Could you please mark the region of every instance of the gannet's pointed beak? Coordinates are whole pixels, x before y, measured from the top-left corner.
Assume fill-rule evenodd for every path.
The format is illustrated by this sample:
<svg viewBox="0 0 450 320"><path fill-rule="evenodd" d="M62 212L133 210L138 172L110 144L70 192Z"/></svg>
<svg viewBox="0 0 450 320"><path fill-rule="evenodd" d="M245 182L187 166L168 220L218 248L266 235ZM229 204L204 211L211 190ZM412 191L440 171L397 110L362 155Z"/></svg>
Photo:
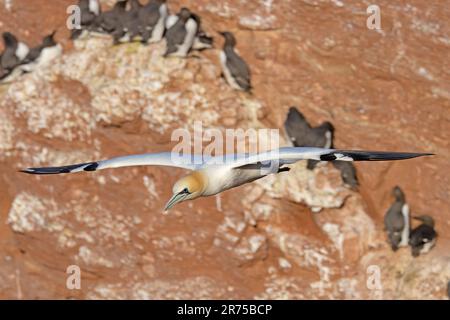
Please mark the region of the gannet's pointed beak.
<svg viewBox="0 0 450 320"><path fill-rule="evenodd" d="M188 197L189 193L184 191L181 192L173 195L166 205L164 209L164 211L168 211L170 209L176 204L183 201Z"/></svg>

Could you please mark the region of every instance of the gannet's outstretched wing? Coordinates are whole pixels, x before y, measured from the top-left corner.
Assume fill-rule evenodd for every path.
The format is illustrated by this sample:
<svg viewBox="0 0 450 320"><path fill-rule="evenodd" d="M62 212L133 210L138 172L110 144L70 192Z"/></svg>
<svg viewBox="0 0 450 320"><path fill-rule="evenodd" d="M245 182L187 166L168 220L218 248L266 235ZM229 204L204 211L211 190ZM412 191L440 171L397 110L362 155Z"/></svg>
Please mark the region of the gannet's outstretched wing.
<svg viewBox="0 0 450 320"><path fill-rule="evenodd" d="M107 160L92 162L56 167L30 168L20 171L22 172L32 174L56 174L77 172L84 171L94 171L106 169L133 166L148 166L153 165L178 167L190 170L194 170L202 164L201 157L195 156L196 157L186 156L184 157L174 153L166 152L162 153L153 153L118 157Z"/></svg>
<svg viewBox="0 0 450 320"><path fill-rule="evenodd" d="M231 158L229 155L214 157L204 164L206 165L211 161L218 163L217 157L224 157L225 165L236 168L252 164L263 163L273 161L278 161L279 165L291 164L301 160L336 161L378 161L401 160L414 158L422 156L433 155L429 153L414 153L392 152L368 151L358 151L342 150L318 148L300 147L287 147L257 154L238 154Z"/></svg>

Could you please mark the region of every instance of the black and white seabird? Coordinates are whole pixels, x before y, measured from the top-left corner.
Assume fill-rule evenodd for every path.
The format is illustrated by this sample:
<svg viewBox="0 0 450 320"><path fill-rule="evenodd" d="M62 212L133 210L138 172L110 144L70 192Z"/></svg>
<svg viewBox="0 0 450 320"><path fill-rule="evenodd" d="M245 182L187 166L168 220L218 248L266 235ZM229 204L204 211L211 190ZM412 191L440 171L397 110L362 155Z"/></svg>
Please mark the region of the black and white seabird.
<svg viewBox="0 0 450 320"><path fill-rule="evenodd" d="M244 60L236 53L235 48L236 44L236 40L233 34L229 32L219 32L225 39L225 41L223 49L220 53L220 59L222 67L223 74L226 80L231 87L238 90L247 91L247 92L252 89L251 82L251 77L250 70L248 66Z"/></svg>
<svg viewBox="0 0 450 320"><path fill-rule="evenodd" d="M359 184L357 178L357 174L355 166L352 163L348 162L343 163L341 162L332 162L333 166L340 171L342 180L345 184L349 186L353 189L355 190L358 188Z"/></svg>
<svg viewBox="0 0 450 320"><path fill-rule="evenodd" d="M200 154L182 155L175 152L166 152L124 156L106 160L55 167L42 167L25 169L20 171L30 174L49 175L80 172L91 172L111 168L152 165L175 167L191 170L191 173L174 184L172 197L165 206L165 212L178 203L188 200L215 195L227 190L261 179L271 174L283 171L278 169L301 160L312 159L327 161L369 161L400 160L413 158L428 155L419 153L356 151L315 148L280 148L274 150L258 153L246 154L242 153L213 156L206 159ZM264 170L268 163L275 164L275 167Z"/></svg>
<svg viewBox="0 0 450 320"><path fill-rule="evenodd" d="M120 27L117 27L112 33L113 38L115 44L122 42L129 42L133 41L136 37L140 35L141 29L139 18L139 13L143 7L138 0L127 0L129 5L129 9L119 15L120 23Z"/></svg>
<svg viewBox="0 0 450 320"><path fill-rule="evenodd" d="M388 239L392 249L394 251L398 250L399 247L403 247L408 246L408 243L410 231L410 226L409 207L405 200L405 196L403 192L397 185L393 190L392 193L395 198L395 202L394 202L386 213L384 220L385 229L388 234Z"/></svg>
<svg viewBox="0 0 450 320"><path fill-rule="evenodd" d="M331 148L333 145L334 126L329 122L323 122L320 126L312 128L302 113L293 106L289 110L284 126L285 126L285 130L290 140L294 146L301 147L307 146L310 147L316 147ZM318 161L311 160L307 162L307 168L312 171L318 163Z"/></svg>
<svg viewBox="0 0 450 320"><path fill-rule="evenodd" d="M412 254L415 258L421 254L424 254L430 251L434 246L436 242L437 237L437 233L434 229L434 220L431 216L425 215L421 215L423 216L412 217L417 220L422 221L422 224L412 230L410 235L409 244L411 246Z"/></svg>
<svg viewBox="0 0 450 320"><path fill-rule="evenodd" d="M296 146L306 146L315 147L332 148L334 128L330 122L323 122L319 127L312 128L301 112L296 107L290 107L284 125L287 134L291 142Z"/></svg>
<svg viewBox="0 0 450 320"><path fill-rule="evenodd" d="M178 19L175 24L168 29L165 36L167 45L166 51L164 55L165 57L169 56L186 57L192 48L198 29L198 25L196 21L193 17L189 9L183 7L178 14Z"/></svg>
<svg viewBox="0 0 450 320"><path fill-rule="evenodd" d="M13 81L23 73L19 67L22 62L25 58L29 51L28 47L24 42L19 42L13 34L9 32L6 32L2 35L4 43L4 51L0 55L0 83L7 83Z"/></svg>
<svg viewBox="0 0 450 320"><path fill-rule="evenodd" d="M193 13L192 16L195 20L197 23L198 27L196 36L193 45L192 49L194 50L201 51L207 49L209 49L213 47L213 37L209 36L202 28L201 19L199 15Z"/></svg>
<svg viewBox="0 0 450 320"><path fill-rule="evenodd" d="M26 57L22 63L21 68L24 72L31 72L43 66L47 66L52 61L58 57L62 54L62 46L55 41L54 36L57 31L53 31L52 33L44 37L41 44L31 49Z"/></svg>
<svg viewBox="0 0 450 320"><path fill-rule="evenodd" d="M112 9L101 13L96 20L95 24L97 29L97 31L113 35L114 37L114 33L118 35L117 38L123 31L123 20L126 13L126 8L128 0L123 0L116 2Z"/></svg>
<svg viewBox="0 0 450 320"><path fill-rule="evenodd" d="M0 64L2 69L6 72L11 72L15 68L21 64L21 63L29 53L29 49L27 45L23 42L19 42L17 38L13 34L9 32L4 32L2 35L4 43L4 50L1 56Z"/></svg>
<svg viewBox="0 0 450 320"><path fill-rule="evenodd" d="M334 131L333 125L329 122L323 122L320 126L312 128L303 115L297 108L291 107L288 112L284 125L285 130L289 140L295 147L304 147L308 146L312 147L331 148L333 147ZM355 166L350 162L333 162L333 165L341 172L341 176L344 183L354 188L358 187L358 183ZM306 163L309 170L313 170L319 161L310 160Z"/></svg>
<svg viewBox="0 0 450 320"><path fill-rule="evenodd" d="M192 49L195 50L200 51L213 48L214 41L213 37L209 36L205 31L201 29L195 38L194 44Z"/></svg>
<svg viewBox="0 0 450 320"><path fill-rule="evenodd" d="M147 5L143 6L139 12L138 16L140 27L140 31L142 38L142 43L155 43L161 41L164 35L166 28L165 26L168 15L168 9L166 4L166 0L151 0Z"/></svg>
<svg viewBox="0 0 450 320"><path fill-rule="evenodd" d="M213 41L214 43L213 37L209 36L202 28L201 23L201 18L197 14L191 13L192 17L197 23L197 33L195 37L194 42L192 46L192 50L203 51L201 50L209 49L213 47ZM170 29L178 20L178 15L170 15L167 17L166 24L166 29Z"/></svg>
<svg viewBox="0 0 450 320"><path fill-rule="evenodd" d="M101 12L101 8L99 0L79 0L78 6L80 10L81 17L80 24L80 29L73 29L71 32L71 39L74 40L78 39L82 35L85 30L95 30L97 20Z"/></svg>

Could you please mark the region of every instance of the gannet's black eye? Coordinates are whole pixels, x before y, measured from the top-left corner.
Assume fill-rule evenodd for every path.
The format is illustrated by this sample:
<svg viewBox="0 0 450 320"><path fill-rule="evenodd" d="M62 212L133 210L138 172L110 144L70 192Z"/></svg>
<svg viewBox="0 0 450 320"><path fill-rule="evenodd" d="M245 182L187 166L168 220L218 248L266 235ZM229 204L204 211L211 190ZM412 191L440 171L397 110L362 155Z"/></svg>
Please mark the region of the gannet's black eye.
<svg viewBox="0 0 450 320"><path fill-rule="evenodd" d="M190 193L188 189L189 188L184 188L186 189L183 189L182 193Z"/></svg>

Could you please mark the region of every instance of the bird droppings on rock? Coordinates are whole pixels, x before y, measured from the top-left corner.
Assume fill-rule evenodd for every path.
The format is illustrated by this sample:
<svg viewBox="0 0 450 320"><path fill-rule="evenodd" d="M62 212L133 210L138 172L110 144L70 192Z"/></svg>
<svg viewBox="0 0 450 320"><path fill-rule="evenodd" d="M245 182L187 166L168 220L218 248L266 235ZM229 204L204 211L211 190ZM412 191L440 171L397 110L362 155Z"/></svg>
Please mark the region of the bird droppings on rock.
<svg viewBox="0 0 450 320"><path fill-rule="evenodd" d="M60 216L65 213L59 210L58 210L56 202L52 199L42 199L37 196L24 192L16 196L12 204L12 206L9 212L7 222L15 232L28 232L46 230L49 232L63 231L63 224L58 221Z"/></svg>

